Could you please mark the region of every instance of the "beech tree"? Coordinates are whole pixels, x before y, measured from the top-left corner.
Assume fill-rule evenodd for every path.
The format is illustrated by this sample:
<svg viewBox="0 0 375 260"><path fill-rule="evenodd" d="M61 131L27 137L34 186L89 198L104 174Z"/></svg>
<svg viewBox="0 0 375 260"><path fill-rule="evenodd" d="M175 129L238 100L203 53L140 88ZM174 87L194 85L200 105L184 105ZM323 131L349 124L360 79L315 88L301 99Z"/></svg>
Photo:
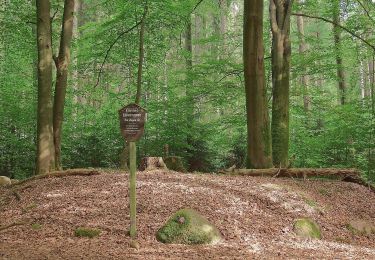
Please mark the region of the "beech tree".
<svg viewBox="0 0 375 260"><path fill-rule="evenodd" d="M290 63L291 50L290 35L290 17L293 0L270 0L270 18L272 34L272 79L273 91L272 114L272 148L273 164L278 167L288 167L289 134L289 113Z"/></svg>
<svg viewBox="0 0 375 260"><path fill-rule="evenodd" d="M305 113L311 110L311 101L308 92L310 80L309 75L308 76L305 66L302 71L301 81L303 96L303 101ZM305 19L301 16L297 16L296 18L297 24L299 43L299 51L300 55L304 55L307 50L308 50L308 46L305 39L304 20ZM300 4L301 0L297 2Z"/></svg>
<svg viewBox="0 0 375 260"><path fill-rule="evenodd" d="M263 0L244 0L244 14L243 37L243 56L245 84L247 120L247 166L250 168L268 168L272 167L272 154L269 121L265 84L264 63L263 28L263 11L264 5Z"/></svg>
<svg viewBox="0 0 375 260"><path fill-rule="evenodd" d="M333 29L334 43L336 55L337 74L338 80L338 94L339 92L338 99L340 104L343 105L346 103L346 95L347 85L346 78L343 65L341 35L340 20L340 10L341 0L335 0L332 2L333 6L332 10L333 18Z"/></svg>
<svg viewBox="0 0 375 260"><path fill-rule="evenodd" d="M65 0L60 43L59 53L57 57L53 57L52 48L52 33L50 11L50 0L36 0L37 14L37 29L38 51L38 101L37 124L37 150L36 173L41 174L62 168L61 161L61 129L62 125L68 73L68 67L70 60L70 45L72 37L74 8L74 0ZM52 61L55 60L56 70L56 86L55 90L54 103L52 103Z"/></svg>
<svg viewBox="0 0 375 260"><path fill-rule="evenodd" d="M72 38L73 30L74 8L74 4L75 0L65 0L63 17L60 41L59 53L57 57L53 57L55 62L56 68L56 77L55 92L53 108L53 126L56 168L58 170L62 170L61 155L61 143L62 127L64 111L64 106L66 93L68 74L68 68L70 61L70 46Z"/></svg>
<svg viewBox="0 0 375 260"><path fill-rule="evenodd" d="M52 53L51 30L50 2L45 0L36 0L37 14L37 35L38 57L38 99L37 122L37 147L36 170L36 174L43 174L51 171L55 169L55 154L53 138L53 123L52 86Z"/></svg>

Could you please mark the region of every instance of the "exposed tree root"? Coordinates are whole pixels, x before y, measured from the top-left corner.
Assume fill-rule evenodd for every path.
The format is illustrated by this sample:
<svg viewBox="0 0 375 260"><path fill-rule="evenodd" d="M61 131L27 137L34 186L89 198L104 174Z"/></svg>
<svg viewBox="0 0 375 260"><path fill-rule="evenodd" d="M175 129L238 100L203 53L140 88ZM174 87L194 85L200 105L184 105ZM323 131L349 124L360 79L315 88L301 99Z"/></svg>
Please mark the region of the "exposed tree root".
<svg viewBox="0 0 375 260"><path fill-rule="evenodd" d="M17 183L12 185L13 186L17 186L33 180L37 180L39 179L56 177L73 176L77 175L81 176L85 176L98 175L102 173L98 170L94 169L68 169L70 170L59 171L55 171L47 174L37 175L36 175L32 177L21 181Z"/></svg>
<svg viewBox="0 0 375 260"><path fill-rule="evenodd" d="M28 222L16 222L9 224L10 225L0 226L0 231L2 231L15 226L19 226L28 224Z"/></svg>
<svg viewBox="0 0 375 260"><path fill-rule="evenodd" d="M356 169L346 169L324 168L271 168L267 169L231 169L231 171L226 170L219 172L225 174L245 176L251 176L278 177L301 178L305 179L312 177L335 178L342 181L356 183L360 185L368 187L371 190L375 192L375 186L365 181L361 176L360 172Z"/></svg>

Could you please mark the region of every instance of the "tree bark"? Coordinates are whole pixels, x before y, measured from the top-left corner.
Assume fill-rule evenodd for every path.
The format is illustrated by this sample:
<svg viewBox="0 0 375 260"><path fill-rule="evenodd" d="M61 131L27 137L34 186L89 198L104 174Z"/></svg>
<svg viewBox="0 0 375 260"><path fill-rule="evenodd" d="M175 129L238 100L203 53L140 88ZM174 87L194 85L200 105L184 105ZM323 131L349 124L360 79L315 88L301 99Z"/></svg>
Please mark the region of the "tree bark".
<svg viewBox="0 0 375 260"><path fill-rule="evenodd" d="M135 103L138 104L140 103L141 97L142 80L142 76L144 57L144 38L145 26L145 22L148 10L148 8L147 3L145 6L144 13L142 18L140 31L139 38L139 60L138 64L137 83L137 90Z"/></svg>
<svg viewBox="0 0 375 260"><path fill-rule="evenodd" d="M75 0L65 0L64 7L64 11L62 23L62 27L60 39L60 44L59 53L58 57L54 57L56 68L56 80L54 101L53 114L53 129L54 135L55 157L56 170L62 170L61 153L61 146L62 126L63 120L65 99L66 93L68 74L68 68L70 61L70 47L72 38L73 30L74 8L75 4Z"/></svg>
<svg viewBox="0 0 375 260"><path fill-rule="evenodd" d="M340 1L342 0L337 0L333 2L334 7L333 10L333 23L334 21L333 28L334 42L336 53L337 76L338 78L338 90L339 94L338 99L340 104L343 105L346 103L346 94L347 84L345 76L345 74L343 66L342 51L341 36L341 28L337 25L340 25Z"/></svg>
<svg viewBox="0 0 375 260"><path fill-rule="evenodd" d="M289 133L289 91L290 85L289 81L290 75L290 67L291 45L289 37L290 35L290 21L291 7L294 1L270 0L270 18L272 34L272 75L273 91L272 114L272 152L273 164L278 167L288 167Z"/></svg>
<svg viewBox="0 0 375 260"><path fill-rule="evenodd" d="M36 174L43 174L54 170L55 166L55 155L53 137L53 122L52 117L53 113L52 100L52 53L51 38L50 5L49 0L36 0L37 16L37 36L38 58L38 98L37 121L37 149Z"/></svg>
<svg viewBox="0 0 375 260"><path fill-rule="evenodd" d="M375 117L374 101L375 102L374 98L375 92L374 94L375 88L375 57L375 53L374 51L371 59L370 59L368 63L369 79L369 85L368 92L370 97L371 97L372 107L373 113Z"/></svg>
<svg viewBox="0 0 375 260"><path fill-rule="evenodd" d="M186 103L187 109L187 121L188 129L189 127L190 129L194 119L194 101L192 89L193 89L192 71L193 65L193 55L192 34L192 24L190 19L189 17L189 21L185 28L185 45L186 57L185 61L186 67L186 99L187 105Z"/></svg>
<svg viewBox="0 0 375 260"><path fill-rule="evenodd" d="M303 74L301 78L301 82L303 89L303 101L305 113L311 110L311 102L310 97L308 93L309 83L310 80L306 70L304 67L303 72ZM308 46L306 43L305 39L304 24L304 20L302 16L297 16L297 25L299 40L299 53L301 56L305 55L306 51L308 50Z"/></svg>
<svg viewBox="0 0 375 260"><path fill-rule="evenodd" d="M272 152L268 110L266 94L264 68L263 24L263 0L244 0L243 52L244 66L245 89L246 97L247 125L247 164L249 168L267 168L272 167Z"/></svg>

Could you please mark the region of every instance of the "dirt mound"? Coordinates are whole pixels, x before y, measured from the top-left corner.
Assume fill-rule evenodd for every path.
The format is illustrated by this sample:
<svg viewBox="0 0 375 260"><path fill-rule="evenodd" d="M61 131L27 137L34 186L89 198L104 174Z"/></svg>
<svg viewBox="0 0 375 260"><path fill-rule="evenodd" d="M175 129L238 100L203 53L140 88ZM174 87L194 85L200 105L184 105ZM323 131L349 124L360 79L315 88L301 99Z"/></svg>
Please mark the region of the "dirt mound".
<svg viewBox="0 0 375 260"><path fill-rule="evenodd" d="M128 176L124 174L105 174L89 176L69 176L30 181L18 186L16 192L7 188L0 188L0 227L19 224L0 231L0 259L178 259L267 259L279 257L284 258L342 258L375 259L375 234L364 236L353 233L346 226L352 219L362 219L375 223L375 193L358 184L331 181L280 179L256 177L180 174L172 172L155 171L151 173L138 173L137 191L138 195L138 239L140 246L139 251L129 246L130 238L126 235L129 225L128 190ZM156 241L155 234L173 212L182 208L193 208L202 214L220 230L223 240L219 244L194 246L182 245L166 245ZM293 224L295 220L303 217L312 218L321 226L323 239L319 240L308 240L297 237L293 232ZM89 238L76 237L74 233L78 227L94 228L101 231L99 237Z"/></svg>

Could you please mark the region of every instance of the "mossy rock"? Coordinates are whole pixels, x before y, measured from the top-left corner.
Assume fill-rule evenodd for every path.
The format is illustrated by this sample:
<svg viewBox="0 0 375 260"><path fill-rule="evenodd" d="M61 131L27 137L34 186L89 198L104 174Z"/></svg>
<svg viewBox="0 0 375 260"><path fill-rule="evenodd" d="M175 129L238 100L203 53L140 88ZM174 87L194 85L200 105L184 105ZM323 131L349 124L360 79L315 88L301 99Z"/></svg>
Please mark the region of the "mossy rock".
<svg viewBox="0 0 375 260"><path fill-rule="evenodd" d="M78 237L84 237L93 238L100 235L101 231L97 229L88 228L80 227L75 230L75 236Z"/></svg>
<svg viewBox="0 0 375 260"><path fill-rule="evenodd" d="M12 184L11 179L5 176L0 176L0 186L7 186Z"/></svg>
<svg viewBox="0 0 375 260"><path fill-rule="evenodd" d="M186 172L186 170L183 165L182 161L182 157L174 156L167 156L169 157L164 157L163 160L166 165L168 169L179 172Z"/></svg>
<svg viewBox="0 0 375 260"><path fill-rule="evenodd" d="M354 234L359 235L368 235L375 234L375 224L373 224L367 221L363 220L353 220L355 221L351 221L347 224L347 228Z"/></svg>
<svg viewBox="0 0 375 260"><path fill-rule="evenodd" d="M297 219L295 223L294 224L294 228L293 226L294 231L298 236L306 238L312 238L321 239L321 231L319 225L313 220L309 218L300 218L302 219Z"/></svg>
<svg viewBox="0 0 375 260"><path fill-rule="evenodd" d="M157 240L163 243L180 244L186 244L190 245L199 244L214 244L220 241L221 237L220 233L216 227L210 223L206 218L201 215L196 211L192 209L181 209L174 214L167 222L163 227L159 229L156 235Z"/></svg>

